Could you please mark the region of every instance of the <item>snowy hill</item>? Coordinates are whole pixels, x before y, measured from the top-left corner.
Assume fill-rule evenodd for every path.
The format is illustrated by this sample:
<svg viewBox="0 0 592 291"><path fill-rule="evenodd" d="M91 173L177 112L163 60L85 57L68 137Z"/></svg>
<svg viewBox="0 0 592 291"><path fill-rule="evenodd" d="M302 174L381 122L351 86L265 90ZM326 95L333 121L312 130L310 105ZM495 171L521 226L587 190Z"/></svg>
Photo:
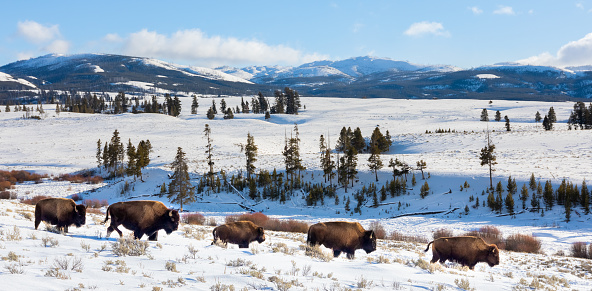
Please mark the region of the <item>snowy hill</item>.
<svg viewBox="0 0 592 291"><path fill-rule="evenodd" d="M178 146L186 152L193 184L207 171L203 130L206 123L211 127L216 171L224 169L228 176L244 173L245 155L240 149L249 131L258 147L257 169L283 172L284 136L298 124L306 182L323 182L319 161L319 136L325 135L333 147L342 126L360 127L363 137L368 137L376 126L392 135L393 147L381 156L385 165L391 157L413 164L421 159L427 163L424 180L419 170L413 171L418 182L414 187L409 181L405 195L388 197L375 208L370 201L361 206L361 213L344 210L346 196L354 200L354 193L374 183L381 187L393 174L386 165L378 172L378 183L367 165L368 153L358 155L358 178L348 192L338 188L339 203L327 199L315 206L306 206L303 192L298 192L285 203L249 198L246 189L242 197L233 192L202 193L196 202L184 207L186 211L199 212L221 224L226 215L245 212L240 203L275 218L301 220L310 223L334 220L358 221L366 228L378 221L389 234L394 231L430 240L434 231L445 228L457 236L483 226L495 226L505 237L515 234L532 234L542 242L542 255L501 251L501 265L492 268L481 263L472 271L452 263L430 265L431 254L422 252L427 244L380 240L377 251L368 254L359 250L351 261L342 256L327 262L306 255L303 247L307 235L267 231L267 241L244 250L231 245L226 249L211 244L212 227L183 225L169 236L161 232L157 242L148 242L147 254L139 256L117 256L115 250L117 237L105 238L104 214L88 214L86 226L71 229L67 235L48 232L43 225L35 231L31 219L33 207L13 201L0 200L0 243L0 256L5 261L0 280L7 291L18 288L62 290L76 288L108 290L127 290L131 288L168 288L208 290L232 285L237 289L287 290L288 282L293 290L329 289L340 290L351 288L379 290L473 289L477 290L560 289L589 290L592 286L589 260L568 257L572 242L592 242L591 214L585 215L580 206L574 207L571 222L566 222L562 206L543 213L524 211L516 196L517 215L511 217L504 208L501 216L470 200L471 195L483 202L487 199L481 192L490 185L487 169L481 166L477 155L486 142L484 131L490 129L498 161L493 181L505 183L511 175L521 187L533 173L539 182L552 181L556 187L565 178L577 185L592 175L589 165L592 161L589 151L589 130L567 130L566 120L574 103L483 100L442 100L351 99L302 97L305 108L297 115L273 115L267 120L260 114L236 114L235 119L225 120L219 115L212 121L205 117L206 106L199 106L197 115L190 115L190 97L180 97L184 109L178 118L157 114L131 114L105 115L62 112L58 116L50 105L40 120L23 119L20 112L0 112L0 148L0 170L25 170L56 175L96 168L96 140L108 141L117 128L123 141L150 140L154 151L141 180L130 177L113 179L97 185L71 183L47 179L41 183L21 183L11 190L22 198L44 195L66 198L78 193L83 199L106 200L111 203L133 199L156 199L171 207L179 207L158 195L161 184L170 182L171 164ZM553 131L545 131L534 120L535 112L545 113L553 105L558 121ZM478 119L484 107L492 117L497 110L511 118L512 131L506 132L503 122L482 122ZM221 98L199 97L199 104L221 103ZM419 196L420 186L429 183L430 192L424 199ZM238 106L242 99L224 96L229 107ZM453 129L451 133L433 133L438 129ZM130 184L129 192L122 191L126 182Z"/></svg>

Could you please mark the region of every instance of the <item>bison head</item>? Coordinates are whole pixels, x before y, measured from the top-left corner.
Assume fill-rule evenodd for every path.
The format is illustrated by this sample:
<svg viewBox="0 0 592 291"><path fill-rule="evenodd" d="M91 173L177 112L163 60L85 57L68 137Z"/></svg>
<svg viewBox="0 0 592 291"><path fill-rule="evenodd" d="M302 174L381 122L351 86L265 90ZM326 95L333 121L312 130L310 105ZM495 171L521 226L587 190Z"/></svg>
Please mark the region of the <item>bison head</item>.
<svg viewBox="0 0 592 291"><path fill-rule="evenodd" d="M86 219L86 206L82 205L76 205L74 209L73 218L73 222L76 227L80 227L83 225L85 225Z"/></svg>
<svg viewBox="0 0 592 291"><path fill-rule="evenodd" d="M500 260L499 257L499 251L496 245L494 244L493 244L488 247L488 254L486 260L490 267L492 267L496 265L499 265Z"/></svg>
<svg viewBox="0 0 592 291"><path fill-rule="evenodd" d="M365 231L362 240L362 248L368 253L372 252L376 250L376 236L373 230L368 230L370 231Z"/></svg>
<svg viewBox="0 0 592 291"><path fill-rule="evenodd" d="M178 229L180 218L178 211L169 209L166 213L164 219L163 219L165 222L163 227L167 234L170 234Z"/></svg>
<svg viewBox="0 0 592 291"><path fill-rule="evenodd" d="M258 227L257 230L257 235L256 239L258 243L263 243L261 242L265 241L265 236L263 227Z"/></svg>

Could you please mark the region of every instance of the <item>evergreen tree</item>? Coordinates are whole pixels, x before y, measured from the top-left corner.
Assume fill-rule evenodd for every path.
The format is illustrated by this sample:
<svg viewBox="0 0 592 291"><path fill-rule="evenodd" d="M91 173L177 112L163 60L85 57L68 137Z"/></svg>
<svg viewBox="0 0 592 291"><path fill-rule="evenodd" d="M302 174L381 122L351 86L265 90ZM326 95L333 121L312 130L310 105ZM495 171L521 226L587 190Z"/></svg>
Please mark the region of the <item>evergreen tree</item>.
<svg viewBox="0 0 592 291"><path fill-rule="evenodd" d="M338 158L337 169L337 179L339 184L343 185L345 193L347 193L347 191L349 183L347 171L347 165L345 156L342 156Z"/></svg>
<svg viewBox="0 0 592 291"><path fill-rule="evenodd" d="M522 202L522 209L526 209L526 201L528 200L529 194L528 188L525 183L524 185L523 183L523 187L521 188L520 199Z"/></svg>
<svg viewBox="0 0 592 291"><path fill-rule="evenodd" d="M549 121L549 122L554 123L556 123L557 119L556 114L553 107L550 107L549 111L548 112L548 116L547 114Z"/></svg>
<svg viewBox="0 0 592 291"><path fill-rule="evenodd" d="M552 130L553 126L553 125L552 121L551 123L547 115L545 115L544 119L542 124L544 129L548 131L548 130Z"/></svg>
<svg viewBox="0 0 592 291"><path fill-rule="evenodd" d="M136 150L135 146L131 143L131 139L128 140L127 151L126 151L128 158L128 162L126 170L126 174L129 176L135 175L137 172L137 161Z"/></svg>
<svg viewBox="0 0 592 291"><path fill-rule="evenodd" d="M390 135L388 138L382 134L379 128L377 127L376 126L371 136L370 143L370 147L372 147L372 145L376 145L382 154L382 152L387 152L392 142L390 140Z"/></svg>
<svg viewBox="0 0 592 291"><path fill-rule="evenodd" d="M212 104L211 108L214 114L217 114L217 110L215 100L212 100Z"/></svg>
<svg viewBox="0 0 592 291"><path fill-rule="evenodd" d="M543 195L543 199L545 204L546 210L551 210L554 204L553 188L551 183L552 182L548 180L545 184L544 189Z"/></svg>
<svg viewBox="0 0 592 291"><path fill-rule="evenodd" d="M198 101L196 95L192 95L193 99L192 97L191 114L197 114L197 110L199 106Z"/></svg>
<svg viewBox="0 0 592 291"><path fill-rule="evenodd" d="M252 113L257 114L261 113L260 105L257 98L256 97L252 97L251 104Z"/></svg>
<svg viewBox="0 0 592 291"><path fill-rule="evenodd" d="M270 112L269 111L265 111L265 119L267 120L271 118Z"/></svg>
<svg viewBox="0 0 592 291"><path fill-rule="evenodd" d="M356 178L358 173L357 168L357 152L355 148L351 146L346 150L345 156L344 154L345 160L347 181L351 181L352 186L353 188L355 178Z"/></svg>
<svg viewBox="0 0 592 291"><path fill-rule="evenodd" d="M377 171L381 169L384 166L380 157L380 151L377 145L375 143L371 148L371 154L369 158L368 159L369 164L368 165L371 171L374 171L375 175L376 181L378 181Z"/></svg>
<svg viewBox="0 0 592 291"><path fill-rule="evenodd" d="M211 187L213 184L214 174L214 170L213 165L214 167L213 156L213 150L211 134L211 129L209 125L210 124L205 124L204 131L204 136L206 139L206 151L205 151L208 164L209 168L208 177L207 181L208 181L207 185Z"/></svg>
<svg viewBox="0 0 592 291"><path fill-rule="evenodd" d="M330 184L332 185L332 179L335 175L334 171L335 167L335 162L332 160L331 155L331 150L329 146L325 143L324 135L320 135L320 154L321 152L320 159L321 167L323 170L323 175L326 183L328 178Z"/></svg>
<svg viewBox="0 0 592 291"><path fill-rule="evenodd" d="M351 140L351 145L355 148L358 153L361 153L364 149L366 146L366 144L363 136L359 127L358 127L354 130L353 134L353 138Z"/></svg>
<svg viewBox="0 0 592 291"><path fill-rule="evenodd" d="M515 179L515 177L513 180L511 176L509 176L506 188L509 194L510 193L515 194L517 191L517 185Z"/></svg>
<svg viewBox="0 0 592 291"><path fill-rule="evenodd" d="M100 167L102 164L102 158L103 156L101 151L102 149L102 144L100 138L97 142L97 150L96 155L97 163L97 167Z"/></svg>
<svg viewBox="0 0 592 291"><path fill-rule="evenodd" d="M422 199L426 197L429 193L430 188L429 187L427 180L421 187L420 190L420 196Z"/></svg>
<svg viewBox="0 0 592 291"><path fill-rule="evenodd" d="M489 121L489 119L487 109L484 108L481 113L480 121Z"/></svg>
<svg viewBox="0 0 592 291"><path fill-rule="evenodd" d="M215 118L215 114L216 114L214 109L213 108L215 107L210 107L208 110L206 115L208 119L213 120Z"/></svg>
<svg viewBox="0 0 592 291"><path fill-rule="evenodd" d="M234 115L231 108L227 108L224 114L224 119L233 119L234 117Z"/></svg>
<svg viewBox="0 0 592 291"><path fill-rule="evenodd" d="M180 211L183 211L183 205L190 203L195 201L195 196L193 192L193 188L191 184L188 169L187 161L185 155L181 147L178 147L176 156L174 161L172 162L171 167L173 172L171 180L168 186L168 191L167 198L173 203L180 203Z"/></svg>
<svg viewBox="0 0 592 291"><path fill-rule="evenodd" d="M419 161L417 161L416 166L417 166L417 170L420 170L422 174L422 179L426 179L425 178L423 170L427 167L427 163L425 161L421 160Z"/></svg>
<svg viewBox="0 0 592 291"><path fill-rule="evenodd" d="M506 131L511 131L510 124L510 120L507 115L504 116Z"/></svg>
<svg viewBox="0 0 592 291"><path fill-rule="evenodd" d="M306 168L302 165L302 160L300 156L299 147L300 142L298 128L296 123L294 129L295 137L291 137L285 141L285 146L283 151L286 173L290 178L290 188L293 189L294 185L294 178L296 171L300 172Z"/></svg>
<svg viewBox="0 0 592 291"><path fill-rule="evenodd" d="M350 136L349 135L345 126L341 129L340 133L336 146L336 150L343 152L344 152L346 148L350 146L351 142Z"/></svg>
<svg viewBox="0 0 592 291"><path fill-rule="evenodd" d="M286 109L285 113L288 114L292 114L297 115L298 111L301 106L299 95L297 91L292 89L288 87L284 87L284 91L286 98Z"/></svg>
<svg viewBox="0 0 592 291"><path fill-rule="evenodd" d="M267 101L261 92L258 92L258 99L261 112L268 112L269 107Z"/></svg>
<svg viewBox="0 0 592 291"><path fill-rule="evenodd" d="M498 121L498 123L501 119L501 113L498 109L495 114L495 121Z"/></svg>
<svg viewBox="0 0 592 291"><path fill-rule="evenodd" d="M254 164L257 160L257 152L258 148L255 144L253 136L248 133L247 138L247 142L245 148L246 163L247 177L248 180L251 180L251 176L254 172L256 168Z"/></svg>
<svg viewBox="0 0 592 291"><path fill-rule="evenodd" d="M220 101L220 109L222 113L225 113L227 109L227 104L224 98Z"/></svg>
<svg viewBox="0 0 592 291"><path fill-rule="evenodd" d="M541 121L542 119L541 115L538 110L535 115L535 122L537 123Z"/></svg>
<svg viewBox="0 0 592 291"><path fill-rule="evenodd" d="M505 199L505 204L506 208L510 214L514 214L514 202L512 193L508 193Z"/></svg>
<svg viewBox="0 0 592 291"><path fill-rule="evenodd" d="M481 166L488 165L489 169L490 179L490 189L493 189L492 180L492 172L494 171L493 167L496 163L497 165L496 158L496 157L494 153L495 147L495 145L491 143L489 136L489 132L487 132L488 145L481 149L480 156Z"/></svg>
<svg viewBox="0 0 592 291"><path fill-rule="evenodd" d="M529 182L529 186L532 191L535 191L537 186L536 181L534 174L535 173L531 173L531 176Z"/></svg>
<svg viewBox="0 0 592 291"><path fill-rule="evenodd" d="M588 215L590 212L590 195L587 187L585 179L582 183L580 193L580 198L581 204L584 209L585 214Z"/></svg>
<svg viewBox="0 0 592 291"><path fill-rule="evenodd" d="M273 108L275 112L271 112L274 113L281 114L285 113L286 100L286 96L279 90L277 90L274 92L275 98L275 103L274 108Z"/></svg>

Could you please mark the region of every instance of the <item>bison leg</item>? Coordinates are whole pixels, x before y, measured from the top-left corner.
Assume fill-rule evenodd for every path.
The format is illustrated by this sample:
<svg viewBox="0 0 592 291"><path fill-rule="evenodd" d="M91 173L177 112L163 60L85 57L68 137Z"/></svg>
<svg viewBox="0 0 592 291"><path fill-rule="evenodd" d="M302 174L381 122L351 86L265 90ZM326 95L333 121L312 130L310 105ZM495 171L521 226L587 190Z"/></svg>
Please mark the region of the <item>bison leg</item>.
<svg viewBox="0 0 592 291"><path fill-rule="evenodd" d="M136 231L134 231L134 238L140 240L144 234L142 231L138 230Z"/></svg>
<svg viewBox="0 0 592 291"><path fill-rule="evenodd" d="M433 253L433 257L432 258L431 263L434 263L441 259L439 255L436 251L431 252ZM442 261L441 262L442 264Z"/></svg>
<svg viewBox="0 0 592 291"><path fill-rule="evenodd" d="M118 232L117 233L121 236L119 237L123 237L123 233L117 228L117 226L110 225L107 230L107 234L106 237L107 239L114 230Z"/></svg>
<svg viewBox="0 0 592 291"><path fill-rule="evenodd" d="M35 221L35 230L37 230L39 225L41 221L41 220L36 218Z"/></svg>
<svg viewBox="0 0 592 291"><path fill-rule="evenodd" d="M157 241L158 233L159 232L154 232L154 234L150 235L148 239L150 241Z"/></svg>
<svg viewBox="0 0 592 291"><path fill-rule="evenodd" d="M334 257L338 257L341 253L341 251L339 250L333 250Z"/></svg>
<svg viewBox="0 0 592 291"><path fill-rule="evenodd" d="M354 259L355 255L355 253L353 252L346 252L348 260L349 259Z"/></svg>
<svg viewBox="0 0 592 291"><path fill-rule="evenodd" d="M68 226L66 225L67 226L63 226L64 232L67 233L68 233Z"/></svg>
<svg viewBox="0 0 592 291"><path fill-rule="evenodd" d="M249 246L249 242L244 243L238 244L239 246L239 248L248 248Z"/></svg>

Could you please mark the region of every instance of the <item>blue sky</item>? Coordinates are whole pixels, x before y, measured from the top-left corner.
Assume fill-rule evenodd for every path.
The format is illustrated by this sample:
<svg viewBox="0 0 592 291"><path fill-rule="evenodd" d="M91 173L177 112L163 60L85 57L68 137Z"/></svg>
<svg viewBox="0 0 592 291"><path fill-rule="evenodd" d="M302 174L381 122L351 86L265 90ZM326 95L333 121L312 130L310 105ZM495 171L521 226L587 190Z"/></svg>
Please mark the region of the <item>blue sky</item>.
<svg viewBox="0 0 592 291"><path fill-rule="evenodd" d="M6 1L1 5L3 11L0 22L0 65L50 53L74 54L79 53L111 53L155 58L180 64L210 67L225 65L242 67L252 65L286 65L295 66L315 60L336 60L368 55L412 62L419 64L445 64L468 68L512 61L541 65L568 66L592 64L592 1L548 1L544 0L504 1L443 1L439 0L413 1L256 1L166 1L106 1Z"/></svg>

